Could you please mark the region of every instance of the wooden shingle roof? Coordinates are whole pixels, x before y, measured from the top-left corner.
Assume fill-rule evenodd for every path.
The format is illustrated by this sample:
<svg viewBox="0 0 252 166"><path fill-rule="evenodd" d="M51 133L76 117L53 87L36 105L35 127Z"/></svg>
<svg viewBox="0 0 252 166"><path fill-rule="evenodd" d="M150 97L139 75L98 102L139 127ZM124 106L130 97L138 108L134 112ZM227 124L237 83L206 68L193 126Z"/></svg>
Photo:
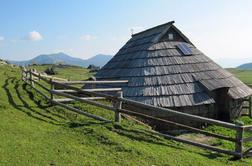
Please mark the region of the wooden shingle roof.
<svg viewBox="0 0 252 166"><path fill-rule="evenodd" d="M228 87L230 97L237 99L246 97L252 95L252 90L235 77L230 73L222 68L196 48L173 24L175 22L170 22L133 35L132 37L119 51L96 75L97 79L125 79L129 81L128 85L121 85L124 92L124 97L145 103L163 107L174 107L191 106L215 103L214 99L210 96L208 92L219 88ZM164 41L160 39L167 33L170 28L174 28L183 39L183 41ZM192 55L188 56L184 56L177 46L179 43L183 43L191 49Z"/></svg>

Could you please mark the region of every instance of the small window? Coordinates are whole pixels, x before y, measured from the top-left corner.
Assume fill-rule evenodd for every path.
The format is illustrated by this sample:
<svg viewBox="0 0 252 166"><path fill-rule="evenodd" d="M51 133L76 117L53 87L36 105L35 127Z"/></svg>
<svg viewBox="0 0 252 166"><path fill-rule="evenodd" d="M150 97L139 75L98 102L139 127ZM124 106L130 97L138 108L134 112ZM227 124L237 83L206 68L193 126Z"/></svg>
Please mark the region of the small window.
<svg viewBox="0 0 252 166"><path fill-rule="evenodd" d="M175 39L174 38L174 35L171 33L168 34L168 39L171 40Z"/></svg>
<svg viewBox="0 0 252 166"><path fill-rule="evenodd" d="M184 43L179 43L177 46L181 52L185 55L192 55L193 53L191 49Z"/></svg>

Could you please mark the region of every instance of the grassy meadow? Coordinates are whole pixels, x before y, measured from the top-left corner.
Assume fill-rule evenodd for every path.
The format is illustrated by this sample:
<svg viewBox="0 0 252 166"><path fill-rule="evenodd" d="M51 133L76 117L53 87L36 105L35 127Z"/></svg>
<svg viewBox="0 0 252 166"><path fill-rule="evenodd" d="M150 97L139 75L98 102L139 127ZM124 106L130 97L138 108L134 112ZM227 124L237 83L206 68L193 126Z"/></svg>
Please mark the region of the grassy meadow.
<svg viewBox="0 0 252 166"><path fill-rule="evenodd" d="M87 79L95 73L93 73L89 72L89 70L85 68L74 66L56 66L55 71L56 69L57 74L53 76L64 78L71 80L83 80ZM30 68L35 68L38 72L42 72L42 73L48 68L53 66L51 65L34 65L29 67Z"/></svg>
<svg viewBox="0 0 252 166"><path fill-rule="evenodd" d="M232 73L238 78L243 81L243 82L252 86L252 70L247 70L231 69L227 69Z"/></svg>
<svg viewBox="0 0 252 166"><path fill-rule="evenodd" d="M150 134L149 129L132 121L124 119L121 124L113 123L105 123L98 121L76 114L57 106L52 106L41 96L21 81L21 72L19 68L12 67L8 65L0 65L0 134L0 165L67 165L137 165L147 166L156 165L165 165L169 166L184 165L203 166L242 165L246 166L252 164L252 158L248 158L240 160L235 160L230 156L207 151ZM68 68L57 68L58 72L57 76L73 80L80 80L88 78L93 73L89 73L87 69L76 67L70 67ZM83 109L85 111L99 115L112 120L114 115L107 110L84 104L74 103L73 106ZM34 66L40 71L44 71L48 66Z"/></svg>

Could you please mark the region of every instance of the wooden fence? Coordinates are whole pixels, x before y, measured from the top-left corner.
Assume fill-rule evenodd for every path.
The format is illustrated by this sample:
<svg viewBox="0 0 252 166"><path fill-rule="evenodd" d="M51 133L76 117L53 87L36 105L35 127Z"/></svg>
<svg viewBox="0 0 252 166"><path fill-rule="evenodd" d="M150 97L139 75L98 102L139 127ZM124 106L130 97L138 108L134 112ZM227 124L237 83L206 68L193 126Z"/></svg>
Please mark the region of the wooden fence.
<svg viewBox="0 0 252 166"><path fill-rule="evenodd" d="M32 87L40 94L43 96L53 104L63 107L69 110L97 120L111 122L111 121L102 117L88 113L76 108L70 106L65 102L74 101L78 101L100 107L115 112L115 122L121 122L121 114L130 115L130 116L139 117L143 119L153 120L168 124L175 125L193 132L204 134L204 135L232 142L236 145L234 150L226 149L194 141L184 138L177 137L172 135L160 133L156 131L149 131L155 134L180 142L199 147L209 150L231 155L240 158L250 156L252 155L252 148L245 148L243 143L252 142L252 136L245 138L243 133L252 131L252 126L242 126L235 124L207 118L190 114L184 113L169 109L154 106L123 98L123 93L121 88L100 88L84 89L74 85L81 85L88 84L92 85L101 84L110 84L127 83L127 80L117 80L113 81L109 80L97 81L69 81L65 79L44 75L39 73L34 70L28 70L23 67L22 76L23 81ZM180 116L187 119L189 121L193 121L205 123L211 125L215 125L235 131L236 135L234 138L232 137L219 134L190 126L148 114L150 110L156 113ZM146 109L146 112L139 112L136 110L131 110L123 108L123 104L130 105L143 110ZM105 100L112 101L112 106L99 102L99 100ZM61 96L66 98L55 98L55 96ZM79 94L86 96L80 98ZM56 89L56 87L61 87L61 89ZM41 88L45 90L41 91ZM45 91L50 93L44 93Z"/></svg>
<svg viewBox="0 0 252 166"><path fill-rule="evenodd" d="M247 113L241 115L246 115L250 117L251 119L252 117L252 100L250 96L249 98L243 99L243 103L246 103L244 104L243 104L242 108L242 112L244 110L249 110L245 112Z"/></svg>

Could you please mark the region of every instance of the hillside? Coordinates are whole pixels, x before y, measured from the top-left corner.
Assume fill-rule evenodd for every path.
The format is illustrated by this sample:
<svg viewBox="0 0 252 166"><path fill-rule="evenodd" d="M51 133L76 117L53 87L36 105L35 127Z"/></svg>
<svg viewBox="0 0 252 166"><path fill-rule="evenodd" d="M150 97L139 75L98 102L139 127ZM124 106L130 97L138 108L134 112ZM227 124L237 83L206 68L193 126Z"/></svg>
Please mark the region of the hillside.
<svg viewBox="0 0 252 166"><path fill-rule="evenodd" d="M68 66L54 65L55 68L57 72L57 74L53 76L59 77L66 78L70 80L84 80L89 78L95 73L89 72L89 70L88 69L76 66ZM48 68L52 67L52 65L33 65L28 68L34 68L39 72L43 72Z"/></svg>
<svg viewBox="0 0 252 166"><path fill-rule="evenodd" d="M244 64L243 64L237 67L237 69L246 70L252 70L252 63L246 63Z"/></svg>
<svg viewBox="0 0 252 166"><path fill-rule="evenodd" d="M251 87L252 83L252 70L243 70L235 68L231 68L227 70L229 71L242 81L246 84L249 84Z"/></svg>
<svg viewBox="0 0 252 166"><path fill-rule="evenodd" d="M135 122L123 119L121 126L114 123L104 123L72 113L66 110L56 106L51 106L39 95L20 81L20 70L17 68L13 68L7 65L0 65L0 133L0 165L140 165L144 166L155 165L191 165L198 166L211 165L215 166L230 165L251 165L252 159L245 159L234 162L230 156L215 153L172 141L150 134L148 128L137 124ZM74 106L79 107L86 111L101 115L112 120L114 115L106 110L88 105L76 103ZM87 69L76 68L72 74L76 80L80 74L87 73ZM61 69L65 72L58 72L60 77L68 78L69 74L65 74L67 69ZM71 73L74 69L72 66L67 73ZM82 75L81 79L86 76Z"/></svg>
<svg viewBox="0 0 252 166"><path fill-rule="evenodd" d="M109 55L99 54L95 56L85 60L78 58L73 57L63 53L58 53L54 54L46 54L40 55L32 59L25 61L9 61L9 63L21 66L25 66L33 64L55 64L59 63L77 66L86 67L91 64L93 64L96 66L102 66L106 64L106 63L113 57Z"/></svg>

